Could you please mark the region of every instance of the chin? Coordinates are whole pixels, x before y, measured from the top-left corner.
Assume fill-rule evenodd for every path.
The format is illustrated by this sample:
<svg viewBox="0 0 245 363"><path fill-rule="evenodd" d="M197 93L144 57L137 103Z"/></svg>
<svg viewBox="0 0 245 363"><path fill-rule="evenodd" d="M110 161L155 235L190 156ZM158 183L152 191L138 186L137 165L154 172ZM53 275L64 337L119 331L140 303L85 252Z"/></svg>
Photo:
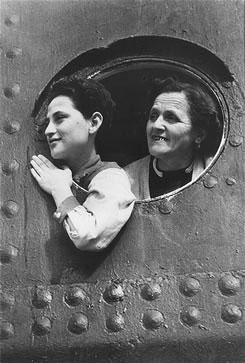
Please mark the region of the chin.
<svg viewBox="0 0 245 363"><path fill-rule="evenodd" d="M152 147L149 147L149 153L154 157L160 159L164 157L168 154L168 151L164 150L159 150L159 148L154 147L150 148Z"/></svg>

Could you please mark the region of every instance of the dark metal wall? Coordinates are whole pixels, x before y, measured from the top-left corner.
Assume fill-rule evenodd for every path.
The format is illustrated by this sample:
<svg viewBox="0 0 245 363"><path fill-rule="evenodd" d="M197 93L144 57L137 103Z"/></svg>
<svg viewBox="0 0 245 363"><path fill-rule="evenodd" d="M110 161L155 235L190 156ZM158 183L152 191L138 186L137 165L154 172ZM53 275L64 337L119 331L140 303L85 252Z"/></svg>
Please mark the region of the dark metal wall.
<svg viewBox="0 0 245 363"><path fill-rule="evenodd" d="M2 31L1 50L1 232L1 275L2 281L1 304L1 345L3 362L139 362L241 362L245 361L244 340L244 274L245 270L244 223L244 160L243 156L244 84L244 1L179 1L171 0L85 1L1 1L1 27ZM206 175L193 185L169 199L137 203L131 219L111 246L101 254L79 253L52 219L54 207L50 198L41 191L32 179L29 170L30 156L40 151L47 152L44 144L38 138L31 115L35 99L53 77L72 60L92 49L107 47L120 39L143 37L162 36L164 45L167 38L179 39L200 47L200 52L191 53L181 49L175 52L183 63L194 66L212 78L227 104L225 115L225 141L221 154ZM144 43L138 49L138 54L145 54ZM218 58L220 67L214 66L213 59ZM116 47L111 54L117 56ZM166 55L163 47L160 54Z"/></svg>

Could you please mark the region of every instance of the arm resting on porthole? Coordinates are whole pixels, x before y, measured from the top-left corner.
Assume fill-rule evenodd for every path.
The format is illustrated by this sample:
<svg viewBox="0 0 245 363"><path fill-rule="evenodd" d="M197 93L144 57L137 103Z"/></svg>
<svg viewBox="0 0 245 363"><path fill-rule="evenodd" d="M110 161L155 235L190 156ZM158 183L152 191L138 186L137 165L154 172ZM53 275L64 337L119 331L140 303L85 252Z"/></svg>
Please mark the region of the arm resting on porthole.
<svg viewBox="0 0 245 363"><path fill-rule="evenodd" d="M90 251L98 251L107 247L130 217L133 209L135 198L131 191L129 181L126 174L122 169L109 168L102 171L95 176L90 183L88 189L88 195L83 205L79 204L75 197L68 197L58 208L56 213L65 214L63 224L70 238L78 249ZM64 211L67 207L67 212Z"/></svg>

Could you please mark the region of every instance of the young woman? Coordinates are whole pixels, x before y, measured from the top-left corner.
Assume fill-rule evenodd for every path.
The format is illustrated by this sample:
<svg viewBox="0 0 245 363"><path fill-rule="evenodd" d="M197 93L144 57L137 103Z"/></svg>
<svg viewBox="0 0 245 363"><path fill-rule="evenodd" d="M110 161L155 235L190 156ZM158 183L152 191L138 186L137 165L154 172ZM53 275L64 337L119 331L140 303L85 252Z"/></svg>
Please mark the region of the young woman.
<svg viewBox="0 0 245 363"><path fill-rule="evenodd" d="M43 155L33 156L31 162L31 173L41 188L52 196L57 208L54 216L64 227L75 246L81 250L88 250L97 251L107 247L130 217L133 207L135 198L130 189L130 184L126 174L115 162L102 162L95 148L95 141L96 135L103 121L107 122L112 116L113 102L109 93L98 81L64 78L52 85L48 95L47 127L45 131L52 158L61 161L65 166L61 169L57 167Z"/></svg>

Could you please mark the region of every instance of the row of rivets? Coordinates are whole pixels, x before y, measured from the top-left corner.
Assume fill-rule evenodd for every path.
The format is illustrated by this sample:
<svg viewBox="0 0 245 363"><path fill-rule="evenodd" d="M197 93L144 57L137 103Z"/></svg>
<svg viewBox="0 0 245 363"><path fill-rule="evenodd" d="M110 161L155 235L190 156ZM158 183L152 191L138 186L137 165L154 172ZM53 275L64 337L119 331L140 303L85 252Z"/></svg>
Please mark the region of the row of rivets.
<svg viewBox="0 0 245 363"><path fill-rule="evenodd" d="M6 264L12 262L13 258L17 257L18 251L15 247L11 246L7 246L7 247L0 249L0 262ZM11 218L16 216L19 211L19 205L14 201L10 200L3 203L1 209L7 218ZM2 170L5 175L10 175L16 172L19 168L19 164L16 160L12 160L2 165ZM17 83L15 83L10 86L4 88L3 92L6 97L12 99L20 93L20 85ZM14 134L20 130L20 123L17 121L10 121L4 123L3 128L6 133L10 134ZM3 309L13 305L14 303L14 299L11 295L3 294L1 296L1 308ZM13 47L6 52L6 57L10 59L14 59L22 54L22 49L17 47ZM5 25L9 27L16 25L19 21L19 16L13 15L5 18ZM11 335L13 331L10 323L6 323L4 328L6 338L9 334Z"/></svg>
<svg viewBox="0 0 245 363"><path fill-rule="evenodd" d="M88 329L89 325L88 317L83 312L74 313L69 320L66 328L73 334L80 334ZM144 327L148 330L154 330L158 329L164 325L164 316L160 311L152 309L147 311L143 314L142 321ZM180 319L185 325L194 326L201 321L202 316L200 310L195 306L186 306L180 314ZM232 324L236 323L242 319L242 312L241 308L234 304L229 304L223 305L221 312L221 318L226 322ZM44 316L36 319L32 327L32 331L35 335L42 336L50 333L52 326L52 322L50 318ZM117 313L106 319L106 328L112 332L118 332L124 329L125 323L123 316ZM5 340L11 338L14 334L14 326L10 323L6 321L1 321L0 328L0 340Z"/></svg>
<svg viewBox="0 0 245 363"><path fill-rule="evenodd" d="M144 327L150 330L159 329L164 323L164 316L160 311L152 309L153 310L149 310L143 314L142 322ZM75 334L80 334L84 331L88 329L88 319L86 315L80 312L74 314L70 319L67 327L69 331ZM181 320L184 324L189 326L193 326L200 322L202 316L200 310L195 306L186 306L182 311L180 315ZM221 316L224 321L232 324L238 322L242 317L242 310L236 305L232 304L228 304L222 307ZM123 330L125 325L124 319L121 314L118 313L113 315L106 320L106 325L107 329L113 332L117 332ZM36 321L34 325L34 330L35 334L40 335L46 334L50 331L51 327L51 321L47 318L43 317Z"/></svg>
<svg viewBox="0 0 245 363"><path fill-rule="evenodd" d="M226 274L218 281L218 286L222 294L227 296L234 295L241 289L242 285L240 278L236 277L231 274ZM181 281L179 288L181 293L187 297L191 297L197 294L201 289L200 282L196 278L192 277L187 277L186 279ZM66 292L64 296L64 300L68 305L72 306L76 306L82 303L86 298L86 293L79 287L73 286ZM115 302L122 301L124 297L124 292L122 286L118 284L112 284L107 286L103 295L105 301L109 303ZM50 304L52 300L52 295L48 290L44 288L40 287L36 288L33 300L33 305L38 308L43 308ZM141 295L145 300L149 300L151 301L157 299L161 294L161 289L159 283L146 283L141 288ZM7 257L6 256L1 258L6 261Z"/></svg>

